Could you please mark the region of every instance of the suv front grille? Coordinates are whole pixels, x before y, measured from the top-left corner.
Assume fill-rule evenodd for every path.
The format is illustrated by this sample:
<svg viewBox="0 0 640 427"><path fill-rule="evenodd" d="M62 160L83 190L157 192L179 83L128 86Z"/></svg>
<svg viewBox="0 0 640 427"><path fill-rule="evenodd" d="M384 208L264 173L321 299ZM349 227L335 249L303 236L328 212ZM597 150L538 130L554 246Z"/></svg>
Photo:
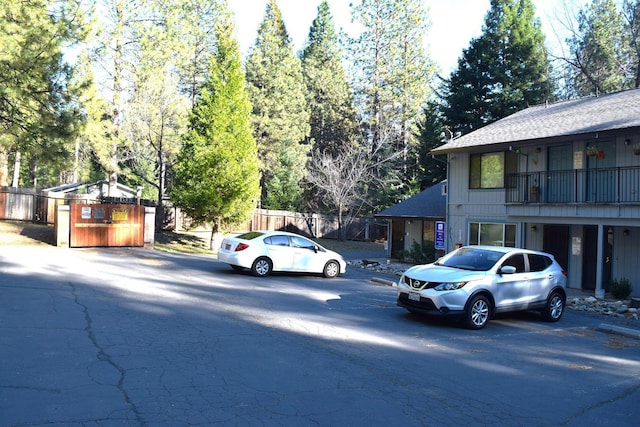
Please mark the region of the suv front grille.
<svg viewBox="0 0 640 427"><path fill-rule="evenodd" d="M422 281L417 279L413 279L408 277L405 277L405 281L409 286L411 288L415 290L419 290L432 288L438 285L440 283L434 282Z"/></svg>

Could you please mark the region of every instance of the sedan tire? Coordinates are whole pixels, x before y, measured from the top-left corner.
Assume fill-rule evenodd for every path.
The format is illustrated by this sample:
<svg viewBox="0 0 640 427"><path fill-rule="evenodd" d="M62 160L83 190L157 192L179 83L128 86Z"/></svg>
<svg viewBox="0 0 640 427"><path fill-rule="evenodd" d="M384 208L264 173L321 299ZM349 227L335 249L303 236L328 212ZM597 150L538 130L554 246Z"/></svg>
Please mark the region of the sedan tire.
<svg viewBox="0 0 640 427"><path fill-rule="evenodd" d="M468 328L476 330L481 329L486 326L489 320L491 312L491 307L488 298L483 295L477 295L472 298L467 307L465 318L466 324Z"/></svg>
<svg viewBox="0 0 640 427"><path fill-rule="evenodd" d="M325 265L323 272L324 277L329 278L334 278L338 276L340 272L340 267L337 261L331 260Z"/></svg>
<svg viewBox="0 0 640 427"><path fill-rule="evenodd" d="M254 262L251 268L252 274L255 276L261 277L266 276L271 273L272 266L271 260L265 257L258 257Z"/></svg>
<svg viewBox="0 0 640 427"><path fill-rule="evenodd" d="M551 293L548 299L545 307L542 311L542 316L545 321L551 322L555 322L559 320L562 316L564 309L565 301L562 295L559 292L555 291Z"/></svg>

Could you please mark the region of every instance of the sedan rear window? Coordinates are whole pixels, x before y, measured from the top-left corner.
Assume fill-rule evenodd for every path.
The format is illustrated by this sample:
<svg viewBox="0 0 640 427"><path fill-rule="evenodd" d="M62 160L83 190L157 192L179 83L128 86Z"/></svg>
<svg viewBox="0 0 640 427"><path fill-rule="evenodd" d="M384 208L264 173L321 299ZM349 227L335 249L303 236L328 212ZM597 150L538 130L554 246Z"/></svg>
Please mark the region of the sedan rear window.
<svg viewBox="0 0 640 427"><path fill-rule="evenodd" d="M247 240L251 240L258 237L262 236L264 233L257 231L251 231L253 232L248 232L237 236L237 238Z"/></svg>
<svg viewBox="0 0 640 427"><path fill-rule="evenodd" d="M273 235L273 236L265 238L264 243L268 245L279 246L289 246L289 239L287 236L279 235Z"/></svg>

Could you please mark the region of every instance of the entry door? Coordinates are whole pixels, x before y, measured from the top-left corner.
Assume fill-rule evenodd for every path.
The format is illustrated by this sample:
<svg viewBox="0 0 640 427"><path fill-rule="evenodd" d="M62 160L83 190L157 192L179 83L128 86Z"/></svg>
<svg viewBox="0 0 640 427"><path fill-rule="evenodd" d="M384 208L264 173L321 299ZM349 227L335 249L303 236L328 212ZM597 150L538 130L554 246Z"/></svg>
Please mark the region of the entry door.
<svg viewBox="0 0 640 427"><path fill-rule="evenodd" d="M615 157L615 144L612 142L599 142L596 144L588 144L595 148L595 155L587 156L587 165L586 202L616 202L616 188Z"/></svg>
<svg viewBox="0 0 640 427"><path fill-rule="evenodd" d="M391 244L391 257L397 258L400 250L404 250L405 221L401 219L393 219L392 222L392 228L391 235L392 239Z"/></svg>
<svg viewBox="0 0 640 427"><path fill-rule="evenodd" d="M598 226L584 226L583 241L584 245L583 264L582 270L583 272L583 289L594 290L596 285L597 269ZM613 231L611 227L605 227L604 231L603 252L602 281L603 288L606 288L611 278L611 265L613 241Z"/></svg>
<svg viewBox="0 0 640 427"><path fill-rule="evenodd" d="M560 145L558 146L550 146L548 149L548 168L549 172L546 183L547 187L546 191L547 197L547 202L551 203L564 202L569 202L573 201L572 193L574 188L573 160L572 148L571 145Z"/></svg>
<svg viewBox="0 0 640 427"><path fill-rule="evenodd" d="M565 225L544 225L543 232L543 251L552 254L561 266L566 270L568 269L569 251L570 246L569 237L569 226Z"/></svg>

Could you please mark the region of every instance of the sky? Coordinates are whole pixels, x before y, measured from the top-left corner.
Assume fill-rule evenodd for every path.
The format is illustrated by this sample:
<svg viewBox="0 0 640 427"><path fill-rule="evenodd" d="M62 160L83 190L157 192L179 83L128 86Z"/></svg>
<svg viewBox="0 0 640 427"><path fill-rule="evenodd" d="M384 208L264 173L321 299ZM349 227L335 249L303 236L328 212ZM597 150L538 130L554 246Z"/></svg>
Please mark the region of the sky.
<svg viewBox="0 0 640 427"><path fill-rule="evenodd" d="M445 75L454 70L463 49L467 48L472 38L481 35L485 16L490 6L490 0L422 0L428 5L431 25L427 39L427 50L432 60L436 62ZM317 8L322 0L277 0L287 30L291 38L296 52L302 48L313 20L317 14ZM236 33L243 55L253 45L256 39L257 29L264 16L267 0L229 0L229 4L234 14ZM554 10L558 9L563 0L533 0L536 7L536 12L542 23L542 27L547 36L547 42L552 44L558 38L553 34ZM351 17L349 4L359 0L328 0L336 29L342 29L350 35L355 35L355 26L351 21Z"/></svg>

